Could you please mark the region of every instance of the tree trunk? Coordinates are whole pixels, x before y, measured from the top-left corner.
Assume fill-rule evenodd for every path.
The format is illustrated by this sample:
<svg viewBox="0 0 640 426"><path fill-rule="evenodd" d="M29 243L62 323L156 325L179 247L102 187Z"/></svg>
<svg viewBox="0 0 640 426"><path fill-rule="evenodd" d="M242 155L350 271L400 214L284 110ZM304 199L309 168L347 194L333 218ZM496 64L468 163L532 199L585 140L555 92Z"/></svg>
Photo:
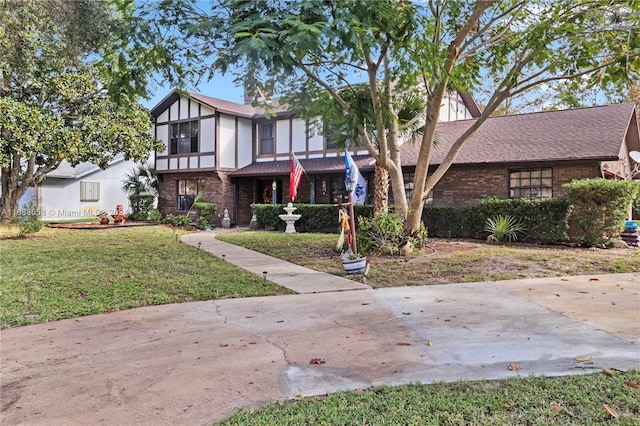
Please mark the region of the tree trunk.
<svg viewBox="0 0 640 426"><path fill-rule="evenodd" d="M374 202L373 206L374 214L382 212L388 212L388 206L389 176L389 172L376 164L374 175Z"/></svg>
<svg viewBox="0 0 640 426"><path fill-rule="evenodd" d="M11 177L9 168L2 168L2 191L0 219L0 224L7 224L17 215L19 207L19 199L23 196L27 189L14 183Z"/></svg>

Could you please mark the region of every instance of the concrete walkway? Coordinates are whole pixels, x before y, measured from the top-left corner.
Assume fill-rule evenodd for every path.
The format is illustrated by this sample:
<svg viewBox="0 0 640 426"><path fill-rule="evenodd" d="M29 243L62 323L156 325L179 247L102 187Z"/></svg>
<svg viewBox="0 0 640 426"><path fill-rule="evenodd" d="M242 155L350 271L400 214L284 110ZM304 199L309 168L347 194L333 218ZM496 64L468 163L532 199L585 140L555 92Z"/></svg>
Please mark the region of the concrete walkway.
<svg viewBox="0 0 640 426"><path fill-rule="evenodd" d="M201 425L230 416L234 411L278 400L375 385L523 376L534 374L559 375L598 371L604 368L640 368L640 273L427 286L372 290L358 284L276 262L255 253L207 239L207 232L185 236L185 241L238 264L248 261L245 267L261 276L268 269L268 279L305 294L210 301L150 307L5 330L1 334L2 387L0 420L3 425L28 424L57 425L96 424ZM509 370L510 363L520 366L520 371ZM589 357L587 362L577 362L576 357Z"/></svg>

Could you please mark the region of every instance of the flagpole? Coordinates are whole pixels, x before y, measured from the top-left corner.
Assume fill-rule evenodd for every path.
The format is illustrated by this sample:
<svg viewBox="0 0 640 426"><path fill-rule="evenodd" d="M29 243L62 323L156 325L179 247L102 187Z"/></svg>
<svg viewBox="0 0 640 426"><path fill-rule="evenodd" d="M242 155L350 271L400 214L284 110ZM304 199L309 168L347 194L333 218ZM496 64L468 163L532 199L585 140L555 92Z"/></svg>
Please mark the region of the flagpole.
<svg viewBox="0 0 640 426"><path fill-rule="evenodd" d="M357 253L356 233L354 215L354 210L352 198L352 194L350 191L348 195L349 210L350 222L350 226L351 230L350 231L352 235L352 250L355 255L359 254Z"/></svg>

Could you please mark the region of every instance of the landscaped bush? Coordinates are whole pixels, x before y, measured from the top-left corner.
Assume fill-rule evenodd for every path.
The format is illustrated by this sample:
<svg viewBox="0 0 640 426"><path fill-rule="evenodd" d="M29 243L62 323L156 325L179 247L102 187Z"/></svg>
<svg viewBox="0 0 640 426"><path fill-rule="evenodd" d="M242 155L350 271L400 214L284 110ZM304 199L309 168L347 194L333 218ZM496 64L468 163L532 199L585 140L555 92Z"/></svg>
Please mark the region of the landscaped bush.
<svg viewBox="0 0 640 426"><path fill-rule="evenodd" d="M29 204L19 211L16 217L14 218L13 223L17 224L19 228L19 236L23 237L27 235L39 232L43 228L43 223L40 219L37 205L31 200Z"/></svg>
<svg viewBox="0 0 640 426"><path fill-rule="evenodd" d="M161 212L157 209L152 209L149 213L149 220L155 222L161 222L162 220L162 216Z"/></svg>
<svg viewBox="0 0 640 426"><path fill-rule="evenodd" d="M128 220L131 221L146 221L148 218L148 213L144 211L136 211L130 214L129 213Z"/></svg>
<svg viewBox="0 0 640 426"><path fill-rule="evenodd" d="M200 229L205 229L211 222L217 210L217 205L214 203L204 201L203 197L199 194L195 199L191 207L198 212L198 219L196 222L196 227Z"/></svg>
<svg viewBox="0 0 640 426"><path fill-rule="evenodd" d="M300 219L294 223L298 232L339 232L338 211L336 205L320 204L293 204L297 209L292 213L303 215ZM285 222L280 219L279 215L287 213L283 210L284 205L278 204L252 204L252 208L256 215L258 229L275 230L284 230L285 226ZM355 223L357 223L359 217L370 217L372 214L372 206L368 205L354 206Z"/></svg>
<svg viewBox="0 0 640 426"><path fill-rule="evenodd" d="M489 233L485 230L487 219L501 215L509 215L522 223L524 229L519 235L520 241L537 242L555 242L567 240L567 220L570 209L568 201L562 198L546 199L504 199L492 197L482 200L479 204L472 206L425 206L422 217L430 235L442 237L459 238L474 238L483 239L487 237Z"/></svg>
<svg viewBox="0 0 640 426"><path fill-rule="evenodd" d="M504 242L505 240L510 243L517 240L518 234L524 231L524 227L520 221L509 215L501 215L501 214L494 217L487 218L485 230L490 233L488 238L493 239L498 242Z"/></svg>
<svg viewBox="0 0 640 426"><path fill-rule="evenodd" d="M597 178L593 179L575 180L562 186L567 193L569 201L573 208L569 224L577 233L576 237L581 244L588 246L608 244L612 239L619 237L629 212L630 206L640 193L640 186L638 182Z"/></svg>
<svg viewBox="0 0 640 426"><path fill-rule="evenodd" d="M190 221L188 217L187 216L179 215L175 215L169 214L164 218L163 222L175 226L188 226L190 225Z"/></svg>
<svg viewBox="0 0 640 426"><path fill-rule="evenodd" d="M395 255L399 254L402 242L406 241L403 222L395 213L380 213L372 217L360 217L358 221L357 236L357 242L360 252L377 252L387 255Z"/></svg>

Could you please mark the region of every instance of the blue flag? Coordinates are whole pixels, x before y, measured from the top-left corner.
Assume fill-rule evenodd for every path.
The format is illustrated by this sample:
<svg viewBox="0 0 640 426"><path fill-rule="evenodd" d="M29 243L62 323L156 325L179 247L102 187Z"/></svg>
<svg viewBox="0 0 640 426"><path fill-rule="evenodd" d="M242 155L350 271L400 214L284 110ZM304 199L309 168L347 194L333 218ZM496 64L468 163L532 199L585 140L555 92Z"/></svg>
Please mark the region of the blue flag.
<svg viewBox="0 0 640 426"><path fill-rule="evenodd" d="M346 169L345 174L345 186L347 189L352 188L351 193L353 204L364 204L366 197L366 183L356 164L347 150L345 150L345 165Z"/></svg>

